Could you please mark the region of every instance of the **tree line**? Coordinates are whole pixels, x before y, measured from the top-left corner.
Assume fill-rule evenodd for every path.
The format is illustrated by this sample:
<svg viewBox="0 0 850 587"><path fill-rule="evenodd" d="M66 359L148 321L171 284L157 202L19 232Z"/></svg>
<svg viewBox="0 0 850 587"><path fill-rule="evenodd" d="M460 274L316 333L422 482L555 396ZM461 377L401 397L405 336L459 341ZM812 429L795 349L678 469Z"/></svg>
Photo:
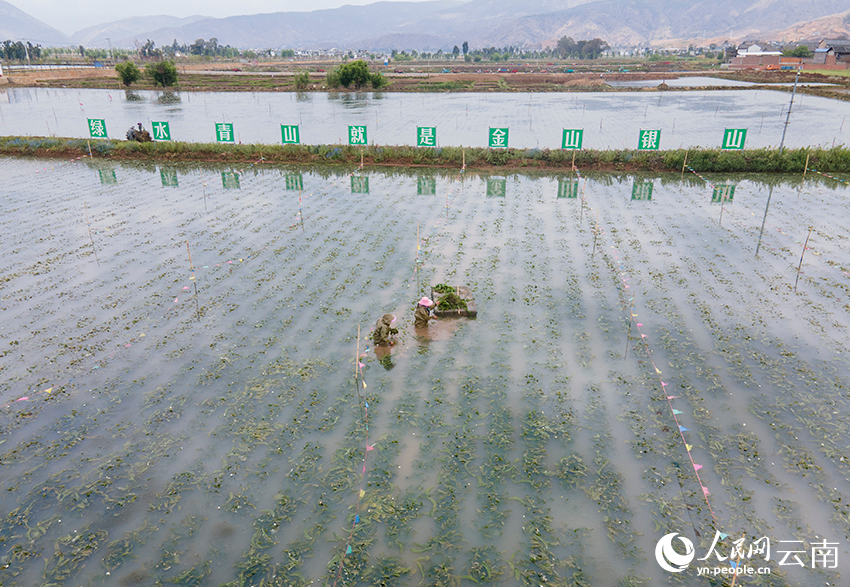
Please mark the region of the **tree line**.
<svg viewBox="0 0 850 587"><path fill-rule="evenodd" d="M7 60L15 60L40 59L42 54L42 47L38 44L34 45L27 40L26 44L20 41L14 42L10 40L5 40L0 47L0 55Z"/></svg>

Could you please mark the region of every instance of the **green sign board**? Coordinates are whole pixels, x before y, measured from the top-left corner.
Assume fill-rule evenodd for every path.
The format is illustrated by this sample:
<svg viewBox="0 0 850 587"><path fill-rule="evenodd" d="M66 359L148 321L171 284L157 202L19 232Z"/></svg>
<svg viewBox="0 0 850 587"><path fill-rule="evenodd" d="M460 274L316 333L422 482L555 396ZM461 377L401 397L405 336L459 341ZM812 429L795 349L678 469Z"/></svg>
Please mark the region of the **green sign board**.
<svg viewBox="0 0 850 587"><path fill-rule="evenodd" d="M216 137L218 142L234 142L233 123L216 123L215 126L216 133Z"/></svg>
<svg viewBox="0 0 850 587"><path fill-rule="evenodd" d="M563 132L562 145L562 149L582 149L583 133L583 129L564 129Z"/></svg>
<svg viewBox="0 0 850 587"><path fill-rule="evenodd" d="M422 147L436 147L436 127L417 127L417 146Z"/></svg>
<svg viewBox="0 0 850 587"><path fill-rule="evenodd" d="M369 180L368 176L351 175L351 193L356 194L369 194Z"/></svg>
<svg viewBox="0 0 850 587"><path fill-rule="evenodd" d="M419 195L436 195L436 179L433 177L418 177L417 194Z"/></svg>
<svg viewBox="0 0 850 587"><path fill-rule="evenodd" d="M179 187L177 171L175 170L167 170L160 168L162 187Z"/></svg>
<svg viewBox="0 0 850 587"><path fill-rule="evenodd" d="M349 142L350 145L367 145L367 127L364 125L354 126L350 125L348 128Z"/></svg>
<svg viewBox="0 0 850 587"><path fill-rule="evenodd" d="M506 178L488 178L487 180L486 193L487 197L506 197Z"/></svg>
<svg viewBox="0 0 850 587"><path fill-rule="evenodd" d="M652 199L653 186L653 181L635 181L633 185L631 200L639 200L648 201Z"/></svg>
<svg viewBox="0 0 850 587"><path fill-rule="evenodd" d="M107 133L104 119L88 119L88 125L90 133L90 138L107 138Z"/></svg>
<svg viewBox="0 0 850 587"><path fill-rule="evenodd" d="M730 184L726 184L724 185L715 185L712 195L712 203L716 203L731 202L733 199L736 185Z"/></svg>
<svg viewBox="0 0 850 587"><path fill-rule="evenodd" d="M303 190L303 177L301 173L293 173L285 175L285 189L291 191L299 191Z"/></svg>
<svg viewBox="0 0 850 587"><path fill-rule="evenodd" d="M162 122L152 122L153 140L158 141L170 141L171 139L169 123L164 121Z"/></svg>
<svg viewBox="0 0 850 587"><path fill-rule="evenodd" d="M105 169L99 169L98 172L101 184L117 184L117 179L116 170L112 169L103 170Z"/></svg>
<svg viewBox="0 0 850 587"><path fill-rule="evenodd" d="M638 150L659 150L661 130L640 130L639 135Z"/></svg>
<svg viewBox="0 0 850 587"><path fill-rule="evenodd" d="M299 125L281 125L282 144L298 144L300 141Z"/></svg>
<svg viewBox="0 0 850 587"><path fill-rule="evenodd" d="M572 199L577 198L579 183L577 179L571 178L561 178L558 182L558 191L557 198L565 198Z"/></svg>
<svg viewBox="0 0 850 587"><path fill-rule="evenodd" d="M491 148L508 148L508 142L509 128L491 128L489 130L489 137L488 146Z"/></svg>
<svg viewBox="0 0 850 587"><path fill-rule="evenodd" d="M240 189L240 185L239 174L236 172L221 172L222 183L223 189Z"/></svg>
<svg viewBox="0 0 850 587"><path fill-rule="evenodd" d="M723 138L722 149L739 150L743 150L747 132L747 129L725 129Z"/></svg>

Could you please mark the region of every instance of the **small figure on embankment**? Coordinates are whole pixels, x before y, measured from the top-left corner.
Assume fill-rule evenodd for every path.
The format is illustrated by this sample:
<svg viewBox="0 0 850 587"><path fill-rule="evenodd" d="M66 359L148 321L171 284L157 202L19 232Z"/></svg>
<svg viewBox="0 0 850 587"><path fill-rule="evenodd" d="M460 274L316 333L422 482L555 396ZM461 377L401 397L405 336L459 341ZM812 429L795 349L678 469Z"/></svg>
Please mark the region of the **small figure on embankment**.
<svg viewBox="0 0 850 587"><path fill-rule="evenodd" d="M430 320L436 320L437 318L434 314L435 303L427 297L423 297L417 304L414 315L414 327L418 329L426 327L429 325Z"/></svg>
<svg viewBox="0 0 850 587"><path fill-rule="evenodd" d="M144 142L151 142L152 138L148 132L148 131L144 129L142 124L140 121L138 124L138 129L132 126L131 125L130 129L126 132L127 140L131 141Z"/></svg>

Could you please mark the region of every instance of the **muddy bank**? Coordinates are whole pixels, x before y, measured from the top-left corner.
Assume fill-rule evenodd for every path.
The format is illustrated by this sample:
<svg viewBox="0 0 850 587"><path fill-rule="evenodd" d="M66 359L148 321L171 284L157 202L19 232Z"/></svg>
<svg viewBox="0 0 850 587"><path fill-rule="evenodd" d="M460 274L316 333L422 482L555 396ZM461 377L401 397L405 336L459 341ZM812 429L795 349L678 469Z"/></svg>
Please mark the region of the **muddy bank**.
<svg viewBox="0 0 850 587"><path fill-rule="evenodd" d="M47 157L67 160L82 157L112 160L137 160L236 163L252 163L263 161L268 163L422 167L479 170L497 169L522 170L572 170L573 165L582 170L615 171L682 171L686 165L702 172L762 172L803 173L807 168L829 173L850 173L850 151L846 147L785 149L781 154L778 149L761 149L737 151L714 149L651 151L623 150L589 150L511 149L501 150L457 147L423 148L406 146L278 145L237 144L231 145L176 142L150 143L39 137L1 137L0 142L0 155Z"/></svg>

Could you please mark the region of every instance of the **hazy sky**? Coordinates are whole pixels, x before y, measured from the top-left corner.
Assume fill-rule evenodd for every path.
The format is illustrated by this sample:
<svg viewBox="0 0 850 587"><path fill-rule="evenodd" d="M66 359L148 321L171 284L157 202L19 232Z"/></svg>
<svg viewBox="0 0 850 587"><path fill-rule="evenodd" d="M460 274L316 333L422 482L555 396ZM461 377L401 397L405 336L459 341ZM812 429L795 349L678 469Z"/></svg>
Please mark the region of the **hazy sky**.
<svg viewBox="0 0 850 587"><path fill-rule="evenodd" d="M200 15L215 17L287 11L308 11L338 7L344 5L361 5L373 3L377 0L296 0L143 0L5 0L11 4L45 23L69 35L79 30L95 25L134 16L167 15L181 17ZM393 0L397 1L417 1L415 0Z"/></svg>

